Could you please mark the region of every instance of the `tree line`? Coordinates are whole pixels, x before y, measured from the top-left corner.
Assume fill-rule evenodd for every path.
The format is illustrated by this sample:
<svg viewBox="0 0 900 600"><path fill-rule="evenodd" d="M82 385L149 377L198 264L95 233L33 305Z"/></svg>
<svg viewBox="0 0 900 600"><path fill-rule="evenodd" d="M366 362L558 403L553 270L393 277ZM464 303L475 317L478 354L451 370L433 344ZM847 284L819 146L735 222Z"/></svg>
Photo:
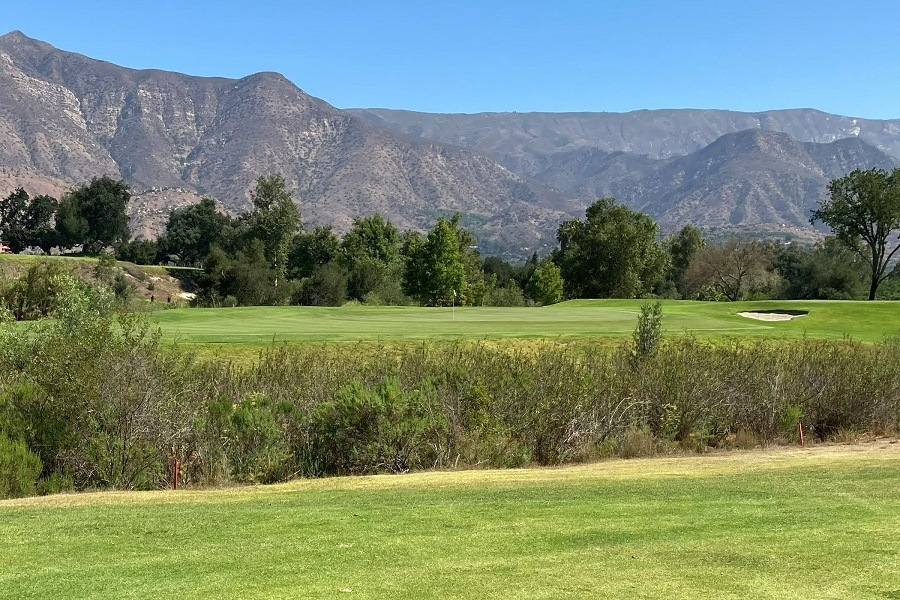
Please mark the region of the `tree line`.
<svg viewBox="0 0 900 600"><path fill-rule="evenodd" d="M830 226L833 235L812 246L737 237L709 241L691 224L665 238L651 217L604 197L587 207L584 218L564 221L557 229L558 247L544 258L533 255L520 266L493 256L481 258L474 235L460 225L460 216L439 217L428 232L402 231L381 215L357 218L342 238L329 226L306 228L282 176L260 176L251 194L252 210L235 217L222 213L210 197L171 212L163 234L155 241L131 240L125 211L130 195L127 184L104 177L66 193L59 201L47 196L30 197L21 187L0 202L0 235L16 253L26 247L81 246L90 254L111 246L120 260L199 267L197 305L218 306L293 304L340 305L350 300L369 304L476 305L513 306L555 303L567 298L624 298L647 297L735 301L749 299L871 299L900 297L900 270L890 267L900 245L900 169L888 172L877 169L853 172L832 182L810 221Z"/></svg>

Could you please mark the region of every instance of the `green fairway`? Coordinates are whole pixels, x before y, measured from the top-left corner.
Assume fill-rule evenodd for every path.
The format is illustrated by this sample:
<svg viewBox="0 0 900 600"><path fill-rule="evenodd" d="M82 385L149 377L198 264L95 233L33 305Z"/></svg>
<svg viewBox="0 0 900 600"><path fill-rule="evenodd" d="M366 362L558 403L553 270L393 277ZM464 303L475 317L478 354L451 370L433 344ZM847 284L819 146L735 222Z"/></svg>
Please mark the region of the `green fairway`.
<svg viewBox="0 0 900 600"><path fill-rule="evenodd" d="M259 343L307 341L536 338L585 338L631 335L643 300L582 300L541 308L439 308L350 306L335 308L305 307L256 307L217 309L181 309L155 313L150 319L161 327L166 338L186 343ZM847 337L874 342L900 333L900 302L769 301L764 302L716 303L666 300L663 304L663 324L666 331L672 333L690 332L703 336L753 336L839 338ZM762 322L736 315L740 311L777 309L806 310L808 315L786 322Z"/></svg>
<svg viewBox="0 0 900 600"><path fill-rule="evenodd" d="M584 467L443 473L314 480L267 487L201 491L84 494L0 502L0 598L418 598L897 598L900 590L900 447L881 442L864 446L760 451L715 456L604 462Z"/></svg>

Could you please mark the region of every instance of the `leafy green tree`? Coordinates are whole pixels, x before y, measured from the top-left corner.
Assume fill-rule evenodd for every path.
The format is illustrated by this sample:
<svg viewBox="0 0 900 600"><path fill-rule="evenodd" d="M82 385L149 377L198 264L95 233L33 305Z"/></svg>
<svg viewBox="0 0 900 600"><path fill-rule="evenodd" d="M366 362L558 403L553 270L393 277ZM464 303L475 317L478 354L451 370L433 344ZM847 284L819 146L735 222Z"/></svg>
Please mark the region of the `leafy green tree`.
<svg viewBox="0 0 900 600"><path fill-rule="evenodd" d="M59 204L55 227L61 244L68 246L83 244L87 241L90 227L87 221L81 213L79 207L74 201L70 200L64 196Z"/></svg>
<svg viewBox="0 0 900 600"><path fill-rule="evenodd" d="M555 258L567 287L567 296L578 298L617 297L625 298L642 296L648 293L667 268L667 257L657 240L658 226L649 216L617 204L613 198L600 198L587 208L585 220L572 219L561 223L557 234L561 247Z"/></svg>
<svg viewBox="0 0 900 600"><path fill-rule="evenodd" d="M95 253L104 247L127 241L130 237L129 222L126 210L131 194L127 183L106 176L92 179L90 183L76 188L64 195L60 202L57 224L57 229L70 245L83 244L88 252Z"/></svg>
<svg viewBox="0 0 900 600"><path fill-rule="evenodd" d="M198 295L195 303L199 305L220 306L228 304L225 299L232 299L237 305L250 306L281 305L287 302L292 291L289 286L276 286L277 275L265 255L265 248L262 240L253 239L246 248L238 251L233 257L217 246L213 246L204 263L203 273L198 279Z"/></svg>
<svg viewBox="0 0 900 600"><path fill-rule="evenodd" d="M311 276L315 271L338 257L340 250L341 241L334 232L330 226L320 226L309 232L301 232L295 235L292 241L291 248L288 259L288 277L292 279L300 279Z"/></svg>
<svg viewBox="0 0 900 600"><path fill-rule="evenodd" d="M779 296L786 299L822 299L845 300L865 298L868 288L868 267L861 257L833 237L828 237L814 247L808 247L795 243L780 249L775 256L774 267L782 279L780 287Z"/></svg>
<svg viewBox="0 0 900 600"><path fill-rule="evenodd" d="M496 285L502 287L506 286L508 282L515 277L515 267L498 256L490 256L484 259L482 266L483 273L488 276L492 275L496 275Z"/></svg>
<svg viewBox="0 0 900 600"><path fill-rule="evenodd" d="M706 242L701 231L695 226L687 224L679 232L666 240L665 247L669 254L670 262L667 277L668 281L677 289L680 295L684 295L683 278L692 258L705 247Z"/></svg>
<svg viewBox="0 0 900 600"><path fill-rule="evenodd" d="M420 302L426 293L427 285L426 276L427 278L425 248L425 238L417 231L405 231L401 237L401 255L403 259L403 278L402 287L404 293Z"/></svg>
<svg viewBox="0 0 900 600"><path fill-rule="evenodd" d="M55 198L44 195L30 198L28 194L21 186L0 201L0 239L9 242L11 251L18 254L28 246L40 246L46 253L56 242L51 223L57 211L58 204Z"/></svg>
<svg viewBox="0 0 900 600"><path fill-rule="evenodd" d="M418 235L408 238L405 245L407 260L404 279L405 283L404 291L421 302L429 305L446 306L459 303L462 298L467 281L466 266L460 246L460 240L454 222L441 216L423 241Z"/></svg>
<svg viewBox="0 0 900 600"><path fill-rule="evenodd" d="M464 266L466 282L460 298L456 302L461 305L479 305L483 303L491 285L491 279L486 276L482 269L482 260L477 248L477 242L472 232L465 228L461 227L461 215L456 212L449 222L457 237L461 259Z"/></svg>
<svg viewBox="0 0 900 600"><path fill-rule="evenodd" d="M881 169L855 170L845 177L831 181L828 187L829 197L820 201L818 209L813 212L811 223L822 222L831 228L838 240L857 253L868 263L870 272L868 300L874 300L879 286L889 274L888 267L893 257L900 249L900 244L895 244L892 250L890 239L900 228L900 167L889 173Z"/></svg>
<svg viewBox="0 0 900 600"><path fill-rule="evenodd" d="M353 220L353 225L344 237L341 243L341 250L345 261L351 269L355 262L369 258L385 264L390 264L398 261L400 256L400 234L396 227L388 220L378 213L370 217L358 218Z"/></svg>
<svg viewBox="0 0 900 600"><path fill-rule="evenodd" d="M557 303L563 300L564 296L564 283L559 268L551 261L545 260L535 269L534 273L528 283L526 290L529 297L536 302L543 305L548 305Z"/></svg>
<svg viewBox="0 0 900 600"><path fill-rule="evenodd" d="M177 264L184 266L200 266L204 258L208 255L213 244L222 244L223 230L230 224L231 218L218 211L212 198L202 198L198 203L176 209L170 213L165 232L159 241L159 252L170 257L177 257Z"/></svg>
<svg viewBox="0 0 900 600"><path fill-rule="evenodd" d="M60 238L53 225L53 221L58 211L58 201L53 197L46 195L40 195L33 198L26 213L25 225L28 244L39 247L48 255L51 248L60 244Z"/></svg>
<svg viewBox="0 0 900 600"><path fill-rule="evenodd" d="M251 196L254 209L250 216L252 236L262 241L265 256L275 273L275 286L286 277L288 258L292 239L301 226L300 214L291 195L286 189L286 183L281 175L259 176Z"/></svg>
<svg viewBox="0 0 900 600"><path fill-rule="evenodd" d="M320 267L309 277L302 280L297 291L292 299L292 303L296 304L318 306L341 306L347 301L347 274L345 268L335 260Z"/></svg>
<svg viewBox="0 0 900 600"><path fill-rule="evenodd" d="M25 221L30 198L28 194L23 188L19 187L0 201L0 238L9 243L10 248L13 253L18 254L25 248L27 240Z"/></svg>
<svg viewBox="0 0 900 600"><path fill-rule="evenodd" d="M487 306L502 307L521 307L525 306L525 298L519 286L513 281L509 281L505 286L497 287L492 287L488 292L484 301Z"/></svg>
<svg viewBox="0 0 900 600"><path fill-rule="evenodd" d="M122 243L116 246L115 250L115 254L118 260L126 261L141 265L149 265L158 263L159 247L158 242L153 240L131 240L130 242Z"/></svg>
<svg viewBox="0 0 900 600"><path fill-rule="evenodd" d="M351 298L362 301L370 293L382 288L388 279L395 276L400 262L400 234L394 225L379 214L369 217L355 219L353 226L341 241L341 260L348 273L348 292Z"/></svg>

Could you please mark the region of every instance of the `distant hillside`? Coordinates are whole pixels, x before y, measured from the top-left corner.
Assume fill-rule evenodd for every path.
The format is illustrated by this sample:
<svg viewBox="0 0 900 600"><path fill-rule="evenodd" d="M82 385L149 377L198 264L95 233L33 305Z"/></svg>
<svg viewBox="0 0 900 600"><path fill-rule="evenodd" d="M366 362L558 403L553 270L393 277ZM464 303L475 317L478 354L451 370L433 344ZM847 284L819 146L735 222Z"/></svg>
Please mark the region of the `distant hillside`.
<svg viewBox="0 0 900 600"><path fill-rule="evenodd" d="M436 114L384 109L349 109L354 113L378 125L408 134L479 150L502 160L503 164L518 172L529 175L543 170L550 155L581 149L598 149L607 152L623 152L660 159L690 154L708 145L725 134L754 129L786 133L798 141L828 143L840 139L857 137L900 160L900 120L873 120L834 115L811 109L776 110L754 113L720 110L682 109L642 110L624 113L508 113Z"/></svg>
<svg viewBox="0 0 900 600"><path fill-rule="evenodd" d="M381 212L403 227L425 227L435 215L460 211L478 225L480 236L506 247L531 249L539 245L561 216L576 208L567 204L563 195L516 175L483 154L444 144L398 135L308 95L279 74L262 72L239 80L196 77L156 70L133 70L59 50L15 32L0 37L0 166L7 175L6 185L53 182L61 188L103 174L126 178L138 194L134 206L136 225L151 234L167 210L210 194L235 211L248 208L248 191L259 174L282 172L299 200L304 219L346 228L354 216Z"/></svg>
<svg viewBox="0 0 900 600"><path fill-rule="evenodd" d="M656 217L664 228L674 228L686 223L695 223L710 229L734 229L748 231L794 231L808 229L810 212L824 193L827 182L858 167L894 168L900 161L858 139L845 139L827 144L801 143L782 133L752 130L727 134L700 150L686 156L660 160L620 153L606 153L596 150L585 150L556 155L551 165L535 175L535 179L563 188L574 183L573 192L580 197L589 198L611 195Z"/></svg>
<svg viewBox="0 0 900 600"><path fill-rule="evenodd" d="M514 171L580 198L584 202L609 194L656 217L669 230L689 222L713 230L759 232L790 232L804 236L813 234L808 222L811 209L825 192L827 182L856 168L892 168L900 164L900 120L880 121L838 116L807 109L746 113L716 110L645 110L626 113L519 113L433 114L381 109L355 109L351 111L376 124L407 134L461 145L487 153Z"/></svg>

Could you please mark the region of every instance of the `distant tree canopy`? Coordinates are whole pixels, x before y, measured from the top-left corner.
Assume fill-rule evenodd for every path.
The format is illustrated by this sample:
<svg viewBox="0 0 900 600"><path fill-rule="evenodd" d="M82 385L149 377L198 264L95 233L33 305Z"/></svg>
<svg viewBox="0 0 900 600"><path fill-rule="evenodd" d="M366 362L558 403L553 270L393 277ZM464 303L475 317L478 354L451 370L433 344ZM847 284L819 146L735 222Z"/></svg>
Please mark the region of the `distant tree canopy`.
<svg viewBox="0 0 900 600"><path fill-rule="evenodd" d="M95 178L88 184L77 187L68 192L61 198L57 215L57 229L67 245L83 244L88 253L97 253L104 247L128 241L130 237L129 224L126 208L131 197L129 186L125 182L105 177Z"/></svg>
<svg viewBox="0 0 900 600"><path fill-rule="evenodd" d="M275 286L286 277L288 258L292 239L301 227L300 213L291 195L287 190L285 181L281 175L259 176L251 196L254 209L249 217L251 237L261 241L264 253L275 274Z"/></svg>
<svg viewBox="0 0 900 600"><path fill-rule="evenodd" d="M170 213L165 232L159 239L159 252L185 266L200 266L214 244L222 245L223 230L231 224L231 218L217 211L214 199L204 198L198 203L176 209Z"/></svg>
<svg viewBox="0 0 900 600"><path fill-rule="evenodd" d="M900 229L900 167L889 173L881 169L855 170L844 177L831 181L828 187L829 196L819 202L819 206L810 219L812 223L820 221L829 226L838 240L858 254L869 265L870 275L868 299L874 301L879 285L889 276L888 267L893 257L900 249L900 239L891 239Z"/></svg>
<svg viewBox="0 0 900 600"><path fill-rule="evenodd" d="M773 254L772 248L757 240L731 237L721 244L709 244L693 256L683 277L688 295L693 298L712 299L718 294L730 301L746 300L749 293L755 291L766 292L775 282L776 275L771 269Z"/></svg>
<svg viewBox="0 0 900 600"><path fill-rule="evenodd" d="M648 294L665 272L668 258L657 238L658 225L647 215L618 204L611 198L600 198L587 208L585 220L572 219L561 223L557 233L560 248L555 258L565 281L567 296L579 298L594 298L615 297L619 298L640 297Z"/></svg>
<svg viewBox="0 0 900 600"><path fill-rule="evenodd" d="M57 243L57 236L52 224L58 205L57 200L49 196L43 195L32 198L21 186L0 201L0 238L9 243L12 253L19 253L29 246L39 246L46 251Z"/></svg>
<svg viewBox="0 0 900 600"><path fill-rule="evenodd" d="M776 254L773 264L775 271L782 277L778 296L788 299L820 299L847 300L865 298L868 292L868 281L869 273L867 264L860 256L832 236L811 247L793 243L783 248Z"/></svg>
<svg viewBox="0 0 900 600"><path fill-rule="evenodd" d="M353 225L341 241L338 258L347 273L348 296L359 301L364 301L371 293L380 299L394 297L399 293L402 276L402 264L400 250L400 233L394 225L379 214L373 216L354 219Z"/></svg>
<svg viewBox="0 0 900 600"><path fill-rule="evenodd" d="M420 236L413 235L408 238L404 249L407 259L405 278L405 292L422 303L435 306L448 306L461 303L467 280L466 267L458 229L458 218L450 219L439 217L433 228L424 239Z"/></svg>
<svg viewBox="0 0 900 600"><path fill-rule="evenodd" d="M130 240L126 210L131 195L125 182L102 177L68 191L59 202L48 196L32 197L21 187L0 200L0 236L17 253L26 248L83 245L85 253L98 253L112 245L117 258L138 263L162 262L201 267L196 304L211 306L286 304L340 305L348 301L379 305L486 306L549 305L568 298L684 298L710 300L775 299L842 299L873 298L882 281L881 297L900 298L900 266L888 273L900 249L900 168L890 173L878 170L854 172L831 183L829 199L822 201L812 220L826 222L836 234L813 246L733 237L709 243L692 224L662 239L654 219L608 198L598 199L585 210L585 218L565 220L557 229L558 248L543 258L533 252L524 263L512 264L497 256L481 257L474 234L460 225L460 214L438 217L428 231L402 231L381 214L356 218L343 237L327 226L304 229L297 205L281 175L260 176L251 192L252 210L235 218L218 211L211 197L171 212L163 235L157 240Z"/></svg>
<svg viewBox="0 0 900 600"><path fill-rule="evenodd" d="M558 303L564 299L564 282L560 270L554 263L549 260L545 260L538 265L528 282L526 290L527 295L538 304L547 305Z"/></svg>
<svg viewBox="0 0 900 600"><path fill-rule="evenodd" d="M684 226L679 232L666 240L665 247L669 254L670 260L667 279L680 295L684 295L685 291L683 278L693 257L702 250L706 244L702 232L696 227L690 224Z"/></svg>

